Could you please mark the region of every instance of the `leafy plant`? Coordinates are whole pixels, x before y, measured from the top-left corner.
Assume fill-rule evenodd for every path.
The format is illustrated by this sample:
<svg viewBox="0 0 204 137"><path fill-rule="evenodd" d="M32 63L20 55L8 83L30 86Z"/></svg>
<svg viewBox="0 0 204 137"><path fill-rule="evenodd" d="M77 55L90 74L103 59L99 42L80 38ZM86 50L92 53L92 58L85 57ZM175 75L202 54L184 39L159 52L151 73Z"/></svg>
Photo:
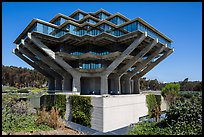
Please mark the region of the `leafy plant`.
<svg viewBox="0 0 204 137"><path fill-rule="evenodd" d="M177 95L178 97L178 92L180 89L180 84L170 83L168 83L163 89L162 87L161 95L163 96L167 103L169 105L173 103L174 103L174 100L175 102Z"/></svg>
<svg viewBox="0 0 204 137"><path fill-rule="evenodd" d="M53 108L49 111L46 111L46 108L43 108L39 113L38 119L36 120L36 124L39 125L44 124L42 125L47 125L52 128L56 129L61 127L64 128L65 126L62 120L61 122L59 116L59 110L58 112L57 108L51 107Z"/></svg>
<svg viewBox="0 0 204 137"><path fill-rule="evenodd" d="M172 134L170 129L169 127L159 127L157 123L155 122L147 122L149 121L145 122L137 123L132 130L128 132L128 135L167 135Z"/></svg>
<svg viewBox="0 0 204 137"><path fill-rule="evenodd" d="M91 109L92 107L91 102L91 98L86 96L71 95L69 96L71 101L71 103L70 101L72 108L72 121L85 126L90 127L91 127Z"/></svg>
<svg viewBox="0 0 204 137"><path fill-rule="evenodd" d="M148 110L148 113L149 117L155 117L157 122L160 120L161 110L161 106L160 108L161 104L161 97L160 95L148 94L150 95L146 95L146 102Z"/></svg>
<svg viewBox="0 0 204 137"><path fill-rule="evenodd" d="M63 118L64 118L66 110L66 107L67 99L66 95L56 95L55 98L55 105L54 105L59 111L59 115Z"/></svg>
<svg viewBox="0 0 204 137"><path fill-rule="evenodd" d="M45 107L47 111L50 111L52 108L53 107L57 108L59 112L59 116L60 114L61 118L64 118L66 110L66 107L67 99L66 95L45 95L40 98L41 102L41 108Z"/></svg>
<svg viewBox="0 0 204 137"><path fill-rule="evenodd" d="M51 128L47 127L49 126L43 125L37 126L35 123L35 122L38 117L33 111L34 109L30 106L28 102L18 100L20 99L15 96L11 95L4 95L3 98L2 104L4 104L2 112L2 131L9 132L27 131L40 130L50 130Z"/></svg>
<svg viewBox="0 0 204 137"><path fill-rule="evenodd" d="M172 130L175 134L186 135L201 135L202 133L202 98L199 94L199 96L194 96L190 99L182 100L184 101L178 100L175 103L175 104L170 105L170 107L166 114L167 116L167 122L170 126Z"/></svg>

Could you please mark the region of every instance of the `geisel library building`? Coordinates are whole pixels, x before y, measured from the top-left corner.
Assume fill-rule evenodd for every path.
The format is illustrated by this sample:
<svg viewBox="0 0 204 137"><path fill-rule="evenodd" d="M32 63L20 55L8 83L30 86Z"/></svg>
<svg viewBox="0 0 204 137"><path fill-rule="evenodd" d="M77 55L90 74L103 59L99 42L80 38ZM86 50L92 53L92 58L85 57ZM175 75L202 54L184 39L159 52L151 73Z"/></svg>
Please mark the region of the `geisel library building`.
<svg viewBox="0 0 204 137"><path fill-rule="evenodd" d="M116 105L120 106L118 102L137 101L140 93L139 79L147 73L163 60L170 55L174 51L171 47L172 40L167 37L156 29L140 18L136 18L131 20L119 13L112 14L102 9L95 12L88 13L78 9L69 16L58 14L52 19L49 22L38 19L33 19L14 42L17 46L13 51L17 56L48 78L48 89L53 91L76 92L85 95L93 94L98 95L98 101L101 96L107 94L111 95L114 97L118 96ZM113 123L113 127L106 129L105 122L107 120L107 124L111 125L105 117L106 114L104 109L103 110L102 128L99 126L94 128L103 131L109 131L116 128L117 123ZM126 123L131 123L137 121L133 118L135 120L124 120L122 125L128 125ZM123 113L125 118L130 114L125 114L126 110L119 116L120 118ZM111 115L112 112L107 111L107 117ZM106 102L101 103L103 109L105 106ZM136 97L135 99L128 99L131 97ZM146 107L144 111L145 114L147 112ZM140 106L136 107L135 108L140 109ZM139 95L137 96L129 96L131 95ZM131 103L134 104L138 104L135 102ZM114 103L107 103L110 104L114 105ZM117 114L115 116L117 119ZM92 123L93 128L94 123Z"/></svg>

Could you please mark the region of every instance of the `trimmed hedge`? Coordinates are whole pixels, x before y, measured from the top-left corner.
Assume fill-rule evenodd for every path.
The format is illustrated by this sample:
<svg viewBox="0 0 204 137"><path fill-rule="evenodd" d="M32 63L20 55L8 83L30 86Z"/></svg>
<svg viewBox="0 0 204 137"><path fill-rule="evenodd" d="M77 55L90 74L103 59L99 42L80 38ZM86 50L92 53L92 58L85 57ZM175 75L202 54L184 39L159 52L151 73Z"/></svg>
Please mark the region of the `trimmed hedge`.
<svg viewBox="0 0 204 137"><path fill-rule="evenodd" d="M91 107L92 109L91 101L91 97L75 95L71 95L69 96L70 98L72 109L72 121L76 123L80 124L84 126L91 127Z"/></svg>
<svg viewBox="0 0 204 137"><path fill-rule="evenodd" d="M55 101L55 105L54 105L59 111L59 115L63 118L64 118L66 110L66 106L67 100L66 95L56 95Z"/></svg>

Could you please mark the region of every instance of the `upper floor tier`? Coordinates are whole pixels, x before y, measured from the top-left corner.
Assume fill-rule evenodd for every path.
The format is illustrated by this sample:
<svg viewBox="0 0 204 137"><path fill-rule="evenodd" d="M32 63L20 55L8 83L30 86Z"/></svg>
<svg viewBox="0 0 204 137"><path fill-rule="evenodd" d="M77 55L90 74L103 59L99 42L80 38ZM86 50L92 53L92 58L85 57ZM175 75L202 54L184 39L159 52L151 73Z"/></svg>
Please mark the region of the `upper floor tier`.
<svg viewBox="0 0 204 137"><path fill-rule="evenodd" d="M171 48L171 46L172 40L170 39L160 32L146 22L140 18L136 18L132 20L130 20L126 17L119 13L111 14L105 10L101 9L94 13L87 13L83 11L78 9L73 13L69 16L66 16L62 14L58 14L49 22L44 21L37 19L33 19L20 35L17 38L14 42L16 44L20 44L21 40L26 38L28 32L35 32L54 37L59 38L69 33L69 34L73 35L82 36L86 35L93 36L93 37L98 35L102 33L107 33L115 37L119 38L127 34L132 33L136 31L147 32L147 35L155 39L158 38L158 41L166 45Z"/></svg>

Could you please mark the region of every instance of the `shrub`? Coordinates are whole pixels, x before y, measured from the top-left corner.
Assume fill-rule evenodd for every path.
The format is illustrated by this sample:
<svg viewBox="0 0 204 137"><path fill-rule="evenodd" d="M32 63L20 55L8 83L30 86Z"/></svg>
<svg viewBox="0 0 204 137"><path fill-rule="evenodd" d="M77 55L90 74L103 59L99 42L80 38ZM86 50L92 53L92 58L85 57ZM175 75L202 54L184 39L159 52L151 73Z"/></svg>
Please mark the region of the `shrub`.
<svg viewBox="0 0 204 137"><path fill-rule="evenodd" d="M147 103L148 113L149 117L155 117L157 122L159 121L161 113L161 107L160 109L161 103L161 97L160 95L148 94L150 95L146 95L146 105Z"/></svg>
<svg viewBox="0 0 204 137"><path fill-rule="evenodd" d="M57 108L59 112L59 116L60 114L61 118L64 118L66 110L66 107L67 99L66 95L45 95L40 98L41 102L41 110L44 106L48 112L49 111L53 108L51 107L53 107Z"/></svg>
<svg viewBox="0 0 204 137"><path fill-rule="evenodd" d="M36 111L31 104L27 101L25 101L21 100L17 102L11 106L11 113L24 114L32 114L36 113Z"/></svg>
<svg viewBox="0 0 204 137"><path fill-rule="evenodd" d="M157 123L155 122L140 122L142 123L137 123L132 130L128 132L128 135L167 135L171 134L171 130L169 130L169 127L159 127Z"/></svg>
<svg viewBox="0 0 204 137"><path fill-rule="evenodd" d="M183 101L179 100L176 101L175 104L170 105L170 107L166 114L167 116L167 122L171 127L172 131L176 134L185 135L201 135L202 133L202 97L200 96L194 96L190 99L184 100Z"/></svg>
<svg viewBox="0 0 204 137"><path fill-rule="evenodd" d="M33 113L32 112L28 103L24 101L21 101L17 102L18 100L15 96L11 97L11 96L8 96L12 98L10 98L8 102L4 102L4 107L2 111L2 130L6 132L12 132L25 131L42 130L48 130L50 129L48 126L44 125L37 126L35 123L36 119L37 119L37 115Z"/></svg>
<svg viewBox="0 0 204 137"><path fill-rule="evenodd" d="M150 123L151 122L145 122L137 123L135 126L128 134L135 135L202 135L202 95L200 94L196 94L198 95L194 95L191 99L176 100L175 103L171 104L167 112L166 113L166 119L159 122L158 123L154 122Z"/></svg>
<svg viewBox="0 0 204 137"><path fill-rule="evenodd" d="M91 109L92 107L91 102L91 98L86 96L71 95L70 98L72 109L72 121L85 126L90 127L91 127Z"/></svg>
<svg viewBox="0 0 204 137"><path fill-rule="evenodd" d="M36 124L39 125L43 124L44 125L48 125L50 127L55 129L60 128L64 128L65 126L63 122L59 120L61 119L59 117L59 112L56 108L52 107L53 108L49 111L46 111L46 108L43 108L39 113L38 119L36 120Z"/></svg>
<svg viewBox="0 0 204 137"><path fill-rule="evenodd" d="M176 100L177 95L178 97L178 92L180 89L180 84L170 83L169 83L163 88L162 89L161 94L164 98L169 106L171 104Z"/></svg>
<svg viewBox="0 0 204 137"><path fill-rule="evenodd" d="M59 114L61 117L62 118L66 117L65 116L66 108L67 99L66 95L56 95L55 98L55 105L54 106L59 110Z"/></svg>

